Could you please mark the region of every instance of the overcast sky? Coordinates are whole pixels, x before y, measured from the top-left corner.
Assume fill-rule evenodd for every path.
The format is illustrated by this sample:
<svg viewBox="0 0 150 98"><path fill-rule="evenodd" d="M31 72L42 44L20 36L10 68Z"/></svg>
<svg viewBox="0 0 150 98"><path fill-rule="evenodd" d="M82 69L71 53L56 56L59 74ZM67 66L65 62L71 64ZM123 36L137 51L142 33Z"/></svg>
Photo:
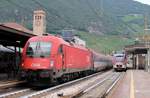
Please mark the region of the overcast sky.
<svg viewBox="0 0 150 98"><path fill-rule="evenodd" d="M145 4L149 4L150 6L150 0L134 0L137 1L141 2Z"/></svg>

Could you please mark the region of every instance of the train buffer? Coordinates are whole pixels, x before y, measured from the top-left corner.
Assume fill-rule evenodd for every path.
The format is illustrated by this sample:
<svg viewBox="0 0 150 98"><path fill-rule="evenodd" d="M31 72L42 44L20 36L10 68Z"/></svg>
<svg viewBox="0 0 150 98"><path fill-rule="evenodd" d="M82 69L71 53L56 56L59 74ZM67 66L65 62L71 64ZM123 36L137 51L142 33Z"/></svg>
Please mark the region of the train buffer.
<svg viewBox="0 0 150 98"><path fill-rule="evenodd" d="M128 70L126 73L125 77L120 81L120 84L119 82L117 86L116 84L116 86L109 95L109 96L106 97L109 98L150 98L150 74L148 72L141 70Z"/></svg>

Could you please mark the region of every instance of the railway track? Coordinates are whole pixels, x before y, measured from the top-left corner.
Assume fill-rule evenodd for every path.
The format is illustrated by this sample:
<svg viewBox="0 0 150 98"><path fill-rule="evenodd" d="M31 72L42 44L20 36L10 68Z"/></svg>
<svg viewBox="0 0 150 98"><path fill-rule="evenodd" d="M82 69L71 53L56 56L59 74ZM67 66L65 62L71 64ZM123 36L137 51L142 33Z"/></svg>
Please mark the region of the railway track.
<svg viewBox="0 0 150 98"><path fill-rule="evenodd" d="M80 92L70 97L71 98L107 98L107 96L112 90L114 88L118 82L119 81L122 79L125 73L113 73L115 74L111 74L113 75L109 77L109 76L98 82L92 86L84 89Z"/></svg>
<svg viewBox="0 0 150 98"><path fill-rule="evenodd" d="M0 98L18 98L22 96L30 94L44 89L43 87L43 89L34 87L30 87L30 85L23 84L21 85L17 85L13 87L10 87L6 89L7 88L3 89L0 89L1 90L3 90L3 92L0 92Z"/></svg>
<svg viewBox="0 0 150 98"><path fill-rule="evenodd" d="M33 91L29 88L25 88L27 89L19 89L17 90L13 89L15 90L4 94L2 94L1 93L0 98L18 98L26 94L28 94L33 92L35 91Z"/></svg>
<svg viewBox="0 0 150 98"><path fill-rule="evenodd" d="M59 98L57 97L61 98L59 97L66 98L72 98L76 96L74 95L77 95L83 91L83 90L87 88L92 87L93 83L96 83L101 80L107 76L108 76L109 79L111 77L113 72L111 71L109 71L104 73L100 72L95 74L82 78L72 81L56 86L46 89L41 91L26 95L25 95L20 98L43 98L41 97L48 98Z"/></svg>
<svg viewBox="0 0 150 98"><path fill-rule="evenodd" d="M17 81L19 80L2 80L1 79L0 84L4 83L8 83Z"/></svg>
<svg viewBox="0 0 150 98"><path fill-rule="evenodd" d="M112 93L115 88L116 87L120 84L118 83L121 83L124 78L125 74L126 73L121 73L123 74L119 74L121 75L117 77L110 85L104 92L101 97L102 98L108 98L108 94L109 96L111 92Z"/></svg>
<svg viewBox="0 0 150 98"><path fill-rule="evenodd" d="M16 90L3 94L0 95L0 98L88 98L106 98L107 96L118 82L124 75L126 73L120 73L114 72L111 70L112 71L104 72L105 73L100 72L89 76L72 81L62 84L52 87L42 90L37 90L30 88L25 88ZM99 95L94 94L93 92L97 93ZM90 95L94 95L95 97L94 97ZM96 97L97 95L99 97ZM101 90L98 90L99 89Z"/></svg>
<svg viewBox="0 0 150 98"><path fill-rule="evenodd" d="M16 91L21 92L23 89L25 92L25 88L28 88L23 86L27 86L26 83L26 81L10 80L8 81L4 81L0 82L0 98L2 98L6 96L9 98L8 94L9 95L12 95L13 92L18 92ZM13 96L9 97L12 98L12 97Z"/></svg>
<svg viewBox="0 0 150 98"><path fill-rule="evenodd" d="M23 81L14 80L10 81L6 81L0 82L0 89L5 88L13 87L20 84L26 83L26 81Z"/></svg>
<svg viewBox="0 0 150 98"><path fill-rule="evenodd" d="M23 85L27 82L23 81L13 80L9 80L7 81L0 81L0 95L4 93L9 92L13 90L13 88L15 88L21 85Z"/></svg>
<svg viewBox="0 0 150 98"><path fill-rule="evenodd" d="M28 95L38 91L40 90L33 88L29 87L26 85L20 85L18 86L19 83L23 83L22 84L26 82L23 81L11 81L4 83L5 82L1 82L0 87L0 98L18 98L22 96ZM26 88L24 87L27 86Z"/></svg>
<svg viewBox="0 0 150 98"><path fill-rule="evenodd" d="M14 80L10 80L8 81L1 81L0 84L0 95L4 93L9 92L15 89L13 88L17 88L16 89L21 85L23 85L27 82L23 81Z"/></svg>

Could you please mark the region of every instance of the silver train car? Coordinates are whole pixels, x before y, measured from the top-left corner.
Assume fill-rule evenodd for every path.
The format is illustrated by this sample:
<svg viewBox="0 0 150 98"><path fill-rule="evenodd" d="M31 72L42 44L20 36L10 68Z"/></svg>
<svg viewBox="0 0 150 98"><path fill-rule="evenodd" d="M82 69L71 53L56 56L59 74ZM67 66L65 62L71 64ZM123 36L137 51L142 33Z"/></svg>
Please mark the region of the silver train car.
<svg viewBox="0 0 150 98"><path fill-rule="evenodd" d="M127 69L127 57L125 53L117 53L113 55L113 69L116 71L126 71Z"/></svg>

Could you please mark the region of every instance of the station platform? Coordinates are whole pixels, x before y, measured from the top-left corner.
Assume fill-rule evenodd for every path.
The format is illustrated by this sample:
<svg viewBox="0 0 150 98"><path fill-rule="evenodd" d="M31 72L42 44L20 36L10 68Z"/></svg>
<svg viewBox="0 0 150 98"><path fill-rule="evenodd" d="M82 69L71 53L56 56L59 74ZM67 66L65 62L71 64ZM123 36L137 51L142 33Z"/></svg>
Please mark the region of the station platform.
<svg viewBox="0 0 150 98"><path fill-rule="evenodd" d="M150 98L150 73L147 72L143 70L127 70L125 77L122 79L118 85L118 87L116 87L110 97L109 95L109 98Z"/></svg>

